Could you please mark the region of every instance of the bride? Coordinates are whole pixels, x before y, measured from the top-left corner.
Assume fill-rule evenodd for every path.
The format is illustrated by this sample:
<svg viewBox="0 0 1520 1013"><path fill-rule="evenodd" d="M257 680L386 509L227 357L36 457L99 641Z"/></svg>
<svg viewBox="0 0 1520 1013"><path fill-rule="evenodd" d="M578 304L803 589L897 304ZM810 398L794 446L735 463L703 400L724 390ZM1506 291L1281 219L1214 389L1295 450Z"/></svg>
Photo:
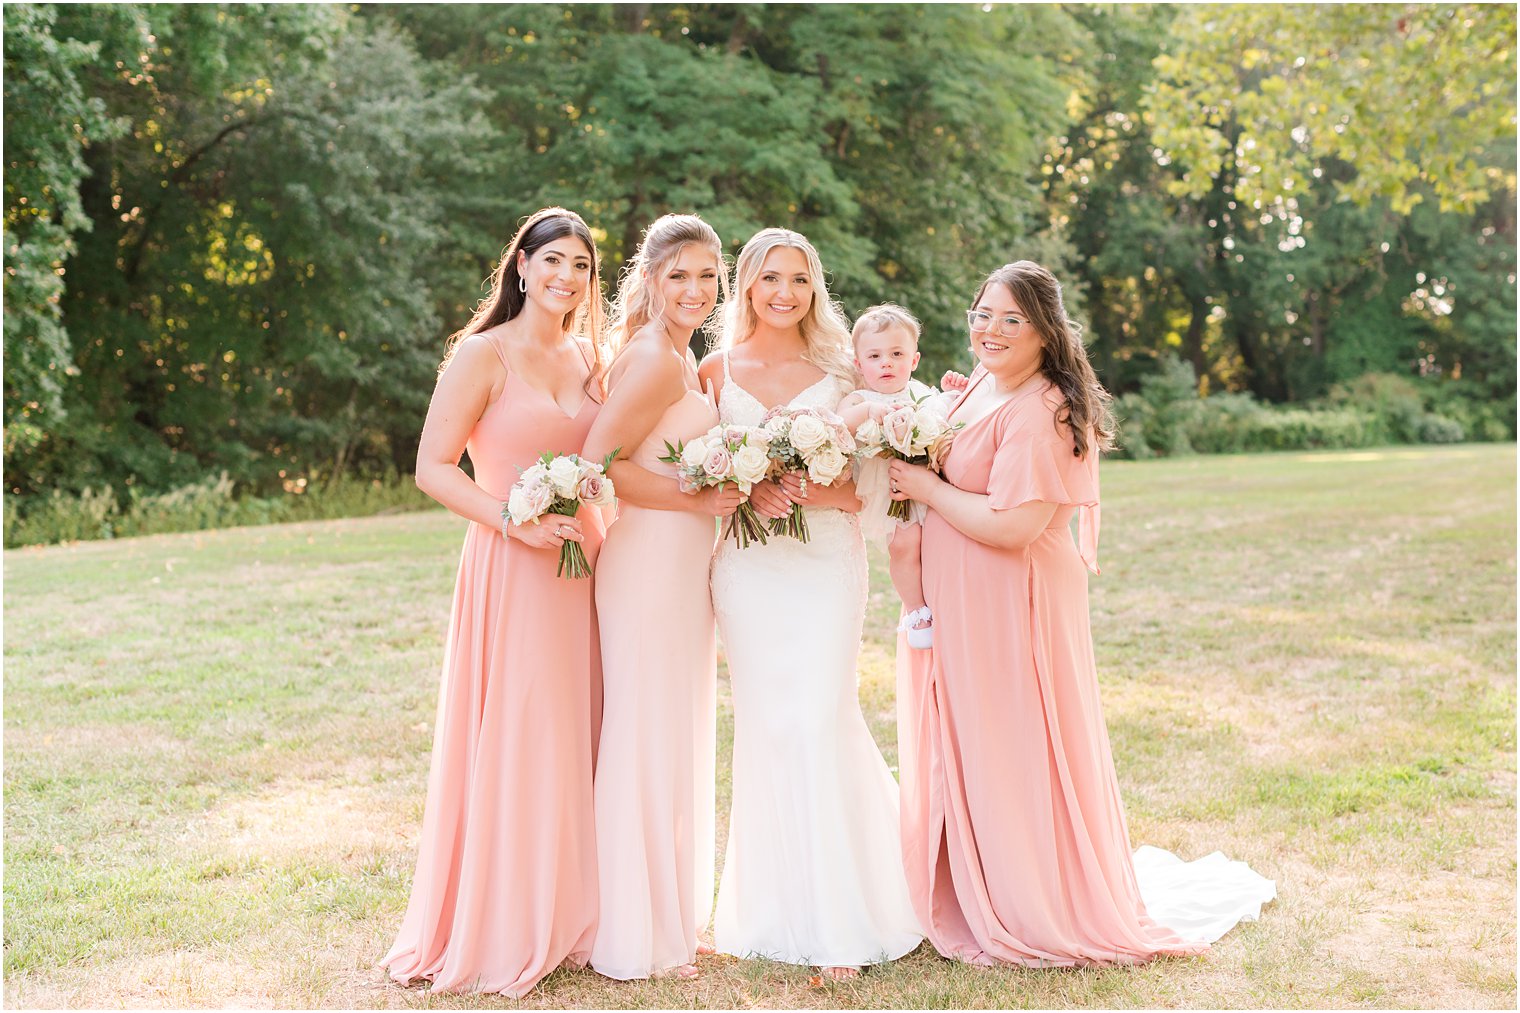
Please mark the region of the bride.
<svg viewBox="0 0 1520 1013"><path fill-rule="evenodd" d="M866 599L867 566L852 486L822 487L789 477L755 486L750 501L763 517L782 517L794 501L807 507L810 542L781 535L743 549L725 538L712 566L713 603L727 658L734 700L733 806L715 921L716 948L725 953L821 967L833 979L853 978L861 965L897 959L922 941L899 856L898 789L862 717L857 695L856 666ZM699 371L704 384L717 387L722 422L754 426L769 409L783 405L831 410L855 387L847 324L828 296L818 254L803 236L785 229L765 229L750 239L738 256L734 296L726 308L720 350L708 356Z"/></svg>

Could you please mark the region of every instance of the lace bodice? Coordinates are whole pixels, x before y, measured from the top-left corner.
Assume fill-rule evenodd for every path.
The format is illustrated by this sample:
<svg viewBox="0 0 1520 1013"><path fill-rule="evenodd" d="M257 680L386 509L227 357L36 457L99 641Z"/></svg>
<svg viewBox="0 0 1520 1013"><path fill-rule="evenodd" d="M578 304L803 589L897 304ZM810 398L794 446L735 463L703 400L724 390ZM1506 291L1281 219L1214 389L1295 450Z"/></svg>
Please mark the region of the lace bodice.
<svg viewBox="0 0 1520 1013"><path fill-rule="evenodd" d="M719 394L719 406L720 419L723 423L742 425L758 425L769 409L731 377L728 352L722 353L723 381ZM847 393L844 382L828 374L824 376L786 403L788 408L803 407L834 411Z"/></svg>

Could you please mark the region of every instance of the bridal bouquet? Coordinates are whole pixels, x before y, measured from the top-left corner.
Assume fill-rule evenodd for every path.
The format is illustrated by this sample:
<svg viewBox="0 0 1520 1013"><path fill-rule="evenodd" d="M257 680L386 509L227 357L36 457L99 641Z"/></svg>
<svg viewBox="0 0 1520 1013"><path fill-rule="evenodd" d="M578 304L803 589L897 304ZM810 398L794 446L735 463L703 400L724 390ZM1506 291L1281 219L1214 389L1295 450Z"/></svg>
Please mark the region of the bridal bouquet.
<svg viewBox="0 0 1520 1013"><path fill-rule="evenodd" d="M924 397L890 410L879 422L869 419L860 426L855 435L858 446L857 455L862 458L881 456L898 458L909 463L925 465L938 471L960 425L949 425L941 414L928 405ZM904 521L909 521L911 500L891 501L887 516Z"/></svg>
<svg viewBox="0 0 1520 1013"><path fill-rule="evenodd" d="M600 464L584 460L577 455L545 452L536 463L523 471L511 490L502 513L515 524L539 523L539 518L547 514L574 516L582 505L606 508L615 502L614 485L604 472L619 451L615 450ZM567 539L561 546L557 575L574 579L589 577L593 572L580 543Z"/></svg>
<svg viewBox="0 0 1520 1013"><path fill-rule="evenodd" d="M766 478L770 465L767 435L761 428L735 425L720 425L689 441L673 445L666 440L666 454L657 459L675 465L678 482L683 490L693 493L702 488L733 482L741 493L748 495L755 484ZM757 540L764 544L767 540L765 527L747 499L739 504L729 530L741 549Z"/></svg>
<svg viewBox="0 0 1520 1013"><path fill-rule="evenodd" d="M777 408L767 413L760 424L769 438L768 447L772 476L778 478L787 472L804 472L803 489L809 480L822 485L832 485L849 471L850 456L856 451L855 441L839 417L832 413L818 410ZM789 513L770 522L771 534L789 534L803 542L809 541L807 523L801 505L794 503Z"/></svg>

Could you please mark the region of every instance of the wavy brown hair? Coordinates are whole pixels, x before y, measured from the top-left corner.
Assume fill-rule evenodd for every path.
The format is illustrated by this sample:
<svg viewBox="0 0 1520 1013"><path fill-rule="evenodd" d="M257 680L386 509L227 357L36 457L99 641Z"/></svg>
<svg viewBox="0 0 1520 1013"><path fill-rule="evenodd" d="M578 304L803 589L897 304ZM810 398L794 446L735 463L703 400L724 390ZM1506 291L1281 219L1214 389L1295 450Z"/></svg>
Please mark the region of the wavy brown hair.
<svg viewBox="0 0 1520 1013"><path fill-rule="evenodd" d="M1031 261L1020 261L997 268L982 282L971 304L976 307L989 285L1000 284L1007 288L1040 337L1042 352L1041 372L1063 394L1064 404L1056 413L1056 423L1068 426L1073 436L1075 456L1082 457L1091 449L1110 450L1114 447L1115 423L1110 406L1113 399L1097 379L1080 336L1080 327L1068 318L1061 295L1061 285L1047 269Z"/></svg>
<svg viewBox="0 0 1520 1013"><path fill-rule="evenodd" d="M490 290L477 306L468 323L449 337L445 356L441 368L447 365L460 341L469 336L513 319L523 311L527 296L520 288L521 276L518 266L519 253L529 259L550 242L569 236L579 240L587 247L592 263L588 290L580 305L565 315L562 324L562 332L588 338L593 348L593 362L585 386L587 393L601 399L606 364L602 338L604 315L599 256L593 236L585 221L575 212L559 207L549 207L536 212L525 220L505 249L489 280Z"/></svg>

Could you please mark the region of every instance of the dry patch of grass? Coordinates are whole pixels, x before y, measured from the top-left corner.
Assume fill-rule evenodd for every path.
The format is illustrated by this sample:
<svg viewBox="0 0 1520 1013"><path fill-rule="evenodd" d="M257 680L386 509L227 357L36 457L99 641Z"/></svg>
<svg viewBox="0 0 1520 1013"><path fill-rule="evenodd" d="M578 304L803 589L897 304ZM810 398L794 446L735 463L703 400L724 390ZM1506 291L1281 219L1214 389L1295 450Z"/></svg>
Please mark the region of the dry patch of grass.
<svg viewBox="0 0 1520 1013"><path fill-rule="evenodd" d="M819 983L808 969L707 956L699 982L612 983L587 972L557 972L524 1001L396 988L377 967L405 908L421 815L439 660L462 524L440 512L17 550L5 553L5 1003L31 1007L645 1008L1510 1007L1515 1005L1515 448L1464 447L1106 464L1103 573L1090 587L1104 701L1133 838L1194 857L1218 848L1278 880L1280 899L1201 958L1131 968L983 972L947 963L924 948L853 983ZM882 560L875 559L859 682L863 709L890 764L895 764L893 599ZM727 811L731 700L720 679L720 810Z"/></svg>

